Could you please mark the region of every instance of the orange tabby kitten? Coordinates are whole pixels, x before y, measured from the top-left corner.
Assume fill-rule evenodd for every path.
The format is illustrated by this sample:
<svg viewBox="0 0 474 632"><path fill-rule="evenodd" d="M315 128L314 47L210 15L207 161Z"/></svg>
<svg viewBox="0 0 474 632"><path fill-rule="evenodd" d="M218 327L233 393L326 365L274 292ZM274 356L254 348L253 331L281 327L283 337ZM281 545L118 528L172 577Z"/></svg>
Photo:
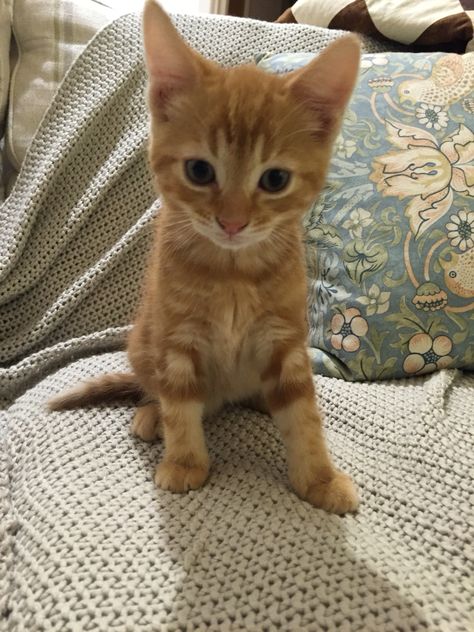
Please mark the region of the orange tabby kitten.
<svg viewBox="0 0 474 632"><path fill-rule="evenodd" d="M270 75L251 65L224 69L200 56L184 43L164 11L152 0L147 0L144 11L144 39L149 82L149 104L151 115L150 163L163 201L142 301L128 344L128 355L134 373L102 376L54 399L49 406L56 410L126 395L143 396L132 423L132 432L147 441L164 436L164 455L155 472L156 485L178 493L201 486L209 476L209 461L202 421L226 402L257 401L269 411L278 426L287 450L289 479L297 494L317 507L338 513L356 510L358 497L350 478L335 468L326 449L307 350L306 285L301 219L323 185L334 138L356 79L360 54L357 40L352 35L337 40L304 68L284 76Z"/></svg>

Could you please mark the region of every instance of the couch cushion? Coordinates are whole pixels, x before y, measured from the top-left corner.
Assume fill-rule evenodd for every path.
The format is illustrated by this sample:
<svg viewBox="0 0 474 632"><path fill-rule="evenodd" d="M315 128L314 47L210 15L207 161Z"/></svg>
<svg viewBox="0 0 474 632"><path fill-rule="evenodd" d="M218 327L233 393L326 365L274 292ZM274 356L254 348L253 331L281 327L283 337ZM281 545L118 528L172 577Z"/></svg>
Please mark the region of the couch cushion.
<svg viewBox="0 0 474 632"><path fill-rule="evenodd" d="M12 24L14 40L12 51L12 61L6 142L6 153L10 177L13 181L23 161L26 151L46 109L70 65L95 33L119 14L116 10L96 0L63 0L59 2L52 0L15 0L12 6Z"/></svg>
<svg viewBox="0 0 474 632"><path fill-rule="evenodd" d="M11 35L11 8L9 2L5 1L0 2L0 139L3 136L5 120L4 120L8 98L9 82L9 77L10 73L9 66L10 39Z"/></svg>
<svg viewBox="0 0 474 632"><path fill-rule="evenodd" d="M447 367L474 367L474 55L390 53L364 56L360 77L335 148L326 188L306 217L306 237L310 285L309 296L309 317L316 370L356 379L374 379L412 375ZM282 54L260 58L259 65L273 72L285 72L309 62L310 54Z"/></svg>

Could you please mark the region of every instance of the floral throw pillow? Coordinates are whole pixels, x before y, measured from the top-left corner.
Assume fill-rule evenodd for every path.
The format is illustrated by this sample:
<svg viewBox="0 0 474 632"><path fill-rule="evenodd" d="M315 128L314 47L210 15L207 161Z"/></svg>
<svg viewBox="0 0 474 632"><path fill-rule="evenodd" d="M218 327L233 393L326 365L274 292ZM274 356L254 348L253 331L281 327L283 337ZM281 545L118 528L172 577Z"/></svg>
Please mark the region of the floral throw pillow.
<svg viewBox="0 0 474 632"><path fill-rule="evenodd" d="M325 189L305 218L309 289L310 344L315 371L352 380L379 379L417 375L447 367L474 368L474 52L465 55L443 54L388 53L363 56L359 81L345 117L341 133L337 141ZM314 55L300 53L262 56L257 63L272 72L286 72L306 64Z"/></svg>

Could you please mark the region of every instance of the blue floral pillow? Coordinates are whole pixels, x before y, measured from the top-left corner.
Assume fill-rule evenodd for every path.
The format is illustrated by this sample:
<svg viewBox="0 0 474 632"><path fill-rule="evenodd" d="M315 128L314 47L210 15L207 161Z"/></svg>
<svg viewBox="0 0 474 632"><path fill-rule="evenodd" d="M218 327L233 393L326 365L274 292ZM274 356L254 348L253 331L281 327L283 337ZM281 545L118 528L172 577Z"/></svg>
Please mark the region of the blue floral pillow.
<svg viewBox="0 0 474 632"><path fill-rule="evenodd" d="M325 189L305 218L309 287L310 342L315 372L353 380L390 378L417 375L447 367L474 369L474 55L390 53L363 56L359 81L345 117L341 133L337 141ZM287 72L305 64L314 57L310 53L261 56L257 64L271 72Z"/></svg>

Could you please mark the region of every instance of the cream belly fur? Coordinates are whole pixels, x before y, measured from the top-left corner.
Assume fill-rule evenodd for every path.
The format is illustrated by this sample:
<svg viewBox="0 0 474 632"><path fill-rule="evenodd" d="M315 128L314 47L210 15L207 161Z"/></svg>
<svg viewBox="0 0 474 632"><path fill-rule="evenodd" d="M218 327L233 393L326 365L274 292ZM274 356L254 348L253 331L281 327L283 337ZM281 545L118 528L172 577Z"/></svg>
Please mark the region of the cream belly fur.
<svg viewBox="0 0 474 632"><path fill-rule="evenodd" d="M245 293L232 288L222 291L213 308L214 314L220 314L220 318L209 324L208 342L203 349L205 379L208 389L208 397L206 401L205 414L211 414L225 403L239 401L250 398L261 392L261 374L265 367L263 361L258 357L257 346L259 342L266 346L263 330L259 337L256 330L263 329L260 316L264 311L258 306L259 301L256 293L247 284Z"/></svg>

